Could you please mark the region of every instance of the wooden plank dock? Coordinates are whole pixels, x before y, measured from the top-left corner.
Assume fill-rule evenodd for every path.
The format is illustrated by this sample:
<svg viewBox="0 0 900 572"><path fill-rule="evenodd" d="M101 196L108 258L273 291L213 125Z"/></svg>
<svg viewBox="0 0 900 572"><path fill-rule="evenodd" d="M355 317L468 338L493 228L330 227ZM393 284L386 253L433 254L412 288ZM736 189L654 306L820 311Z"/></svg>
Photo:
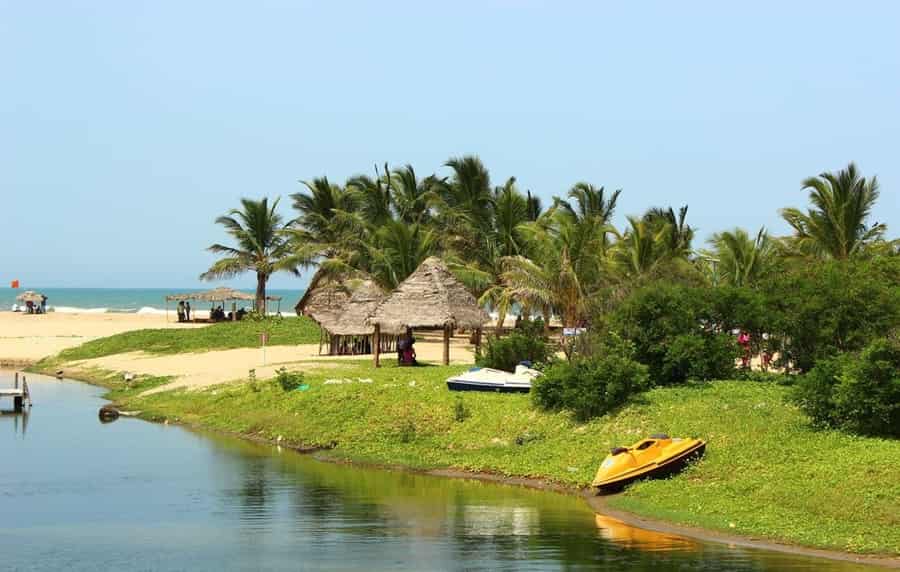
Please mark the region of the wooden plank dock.
<svg viewBox="0 0 900 572"><path fill-rule="evenodd" d="M13 400L13 411L17 413L22 412L26 403L30 408L32 404L30 393L26 379L23 374L20 386L19 380L19 374L17 371L15 374L14 388L0 388L0 398L5 397L11 397Z"/></svg>

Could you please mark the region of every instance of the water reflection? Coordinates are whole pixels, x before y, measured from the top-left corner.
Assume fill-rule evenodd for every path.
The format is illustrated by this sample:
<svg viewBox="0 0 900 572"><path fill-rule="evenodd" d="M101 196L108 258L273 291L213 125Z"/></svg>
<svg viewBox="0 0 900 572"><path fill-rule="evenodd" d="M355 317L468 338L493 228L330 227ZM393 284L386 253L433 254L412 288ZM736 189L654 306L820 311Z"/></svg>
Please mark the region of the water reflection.
<svg viewBox="0 0 900 572"><path fill-rule="evenodd" d="M204 570L240 569L449 570L651 570L658 572L689 570L812 570L839 571L861 570L858 566L704 543L633 528L613 519L595 515L580 498L482 482L431 477L405 472L367 469L326 463L288 451L212 434L201 434L126 418L113 425L101 425L96 418L99 390L77 384L35 380L33 391L39 397L40 417L33 418L28 440L23 441L15 424L12 439L0 439L0 459L16 458L16 464L0 463L0 508L16 518L0 522L0 550L11 569L181 569ZM4 415L0 424L16 421Z"/></svg>
<svg viewBox="0 0 900 572"><path fill-rule="evenodd" d="M20 412L0 410L0 417L12 418L13 422L13 434L18 437L24 440L27 434L27 430L29 417L29 407Z"/></svg>
<svg viewBox="0 0 900 572"><path fill-rule="evenodd" d="M626 548L653 552L692 551L699 551L700 543L691 539L680 536L633 527L615 518L595 513L594 519L602 537L616 544Z"/></svg>

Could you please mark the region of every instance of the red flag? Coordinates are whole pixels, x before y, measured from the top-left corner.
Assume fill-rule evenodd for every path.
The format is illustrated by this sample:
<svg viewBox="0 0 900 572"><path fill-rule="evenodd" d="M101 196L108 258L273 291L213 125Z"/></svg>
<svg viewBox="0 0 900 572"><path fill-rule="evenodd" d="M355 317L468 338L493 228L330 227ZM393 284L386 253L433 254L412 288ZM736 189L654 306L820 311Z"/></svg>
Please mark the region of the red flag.
<svg viewBox="0 0 900 572"><path fill-rule="evenodd" d="M19 282L19 280L12 280L11 282L11 286L9 286L13 289L17 289L20 287Z"/></svg>

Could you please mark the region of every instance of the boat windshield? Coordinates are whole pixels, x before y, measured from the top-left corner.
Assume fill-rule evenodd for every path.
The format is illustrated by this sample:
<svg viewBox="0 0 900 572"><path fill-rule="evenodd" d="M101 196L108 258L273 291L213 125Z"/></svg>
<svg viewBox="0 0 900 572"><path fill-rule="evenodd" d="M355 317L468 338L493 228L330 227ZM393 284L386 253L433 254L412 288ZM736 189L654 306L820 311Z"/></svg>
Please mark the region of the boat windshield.
<svg viewBox="0 0 900 572"><path fill-rule="evenodd" d="M644 450L648 448L653 445L656 441L652 440L648 440L639 444L636 448L638 450Z"/></svg>

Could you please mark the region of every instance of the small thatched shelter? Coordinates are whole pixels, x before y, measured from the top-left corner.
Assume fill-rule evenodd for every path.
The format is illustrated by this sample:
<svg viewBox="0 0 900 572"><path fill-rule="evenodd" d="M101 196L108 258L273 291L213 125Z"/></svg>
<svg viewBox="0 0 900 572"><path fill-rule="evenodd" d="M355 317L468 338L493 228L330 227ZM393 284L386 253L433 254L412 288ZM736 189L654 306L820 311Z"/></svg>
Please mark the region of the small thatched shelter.
<svg viewBox="0 0 900 572"><path fill-rule="evenodd" d="M24 303L31 302L34 304L41 304L45 297L41 294L32 290L28 290L16 296L16 300Z"/></svg>
<svg viewBox="0 0 900 572"><path fill-rule="evenodd" d="M42 314L46 312L46 303L47 297L40 293L30 290L28 290L16 296L16 300L24 305L23 311L29 314Z"/></svg>
<svg viewBox="0 0 900 572"><path fill-rule="evenodd" d="M255 301L255 295L227 287L217 287L210 290L170 295L165 296L166 304L166 312L168 318L168 303L174 301L197 301L213 304L220 302L224 305L225 302L247 301ZM267 296L266 301L274 301L278 303L278 311L280 314L280 306L281 296ZM234 304L232 304L232 320L236 315Z"/></svg>
<svg viewBox="0 0 900 572"><path fill-rule="evenodd" d="M367 321L375 327L375 341L379 339L381 330L400 331L406 328L419 329L442 329L444 333L444 364L449 364L449 343L453 328L462 328L476 331L476 340L480 340L480 332L483 325L490 320L490 316L479 306L475 298L438 257L429 257L385 300L379 304ZM374 365L379 366L379 354L376 349Z"/></svg>
<svg viewBox="0 0 900 572"><path fill-rule="evenodd" d="M343 305L343 310L330 322L321 326L323 333L326 337L330 355L355 355L373 353L375 327L367 322L367 318L386 297L385 291L370 279L348 281L345 286L353 293ZM395 351L398 331L382 331L379 340L380 352Z"/></svg>
<svg viewBox="0 0 900 572"><path fill-rule="evenodd" d="M345 308L352 294L351 285L327 275L321 268L314 274L306 291L296 305L295 310L298 316L306 316L311 318L322 328L327 329L335 323Z"/></svg>

